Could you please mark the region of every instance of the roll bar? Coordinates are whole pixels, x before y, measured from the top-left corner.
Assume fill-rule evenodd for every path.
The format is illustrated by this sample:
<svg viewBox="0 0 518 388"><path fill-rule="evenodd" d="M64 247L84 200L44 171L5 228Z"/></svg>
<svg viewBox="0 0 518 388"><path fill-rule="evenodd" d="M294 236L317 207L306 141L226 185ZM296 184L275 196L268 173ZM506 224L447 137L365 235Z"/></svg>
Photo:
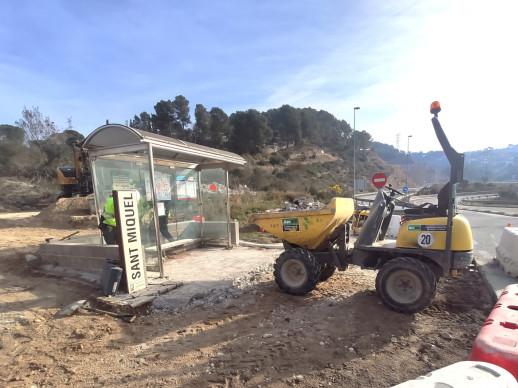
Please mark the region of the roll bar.
<svg viewBox="0 0 518 388"><path fill-rule="evenodd" d="M450 144L446 136L438 119L438 114L441 109L440 105L438 101L434 101L431 105L430 112L435 115L432 118L432 123L437 137L449 162L451 167L450 178L451 183L455 183L463 181L464 159L464 154L457 152Z"/></svg>

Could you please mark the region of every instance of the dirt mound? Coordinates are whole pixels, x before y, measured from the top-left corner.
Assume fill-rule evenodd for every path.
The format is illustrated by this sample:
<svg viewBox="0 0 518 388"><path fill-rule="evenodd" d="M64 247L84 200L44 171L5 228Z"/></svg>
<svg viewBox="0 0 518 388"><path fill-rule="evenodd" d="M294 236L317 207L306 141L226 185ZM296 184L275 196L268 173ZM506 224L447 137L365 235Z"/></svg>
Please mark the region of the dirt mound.
<svg viewBox="0 0 518 388"><path fill-rule="evenodd" d="M50 212L54 213L56 212L65 213L69 213L74 212L88 214L89 208L87 197L73 197L71 198L61 198L55 203L49 206L40 213L40 215Z"/></svg>
<svg viewBox="0 0 518 388"><path fill-rule="evenodd" d="M30 180L22 178L12 177L2 177L0 180L0 198L2 198L2 207L13 206L17 208L17 210L30 210L40 208L43 203L48 203L51 198L56 198L58 190L57 186L54 182L50 182L42 180Z"/></svg>
<svg viewBox="0 0 518 388"><path fill-rule="evenodd" d="M0 203L0 213L14 212L18 212L21 210L15 206L1 202Z"/></svg>
<svg viewBox="0 0 518 388"><path fill-rule="evenodd" d="M72 198L61 198L55 203L45 208L35 217L42 225L46 225L47 227L66 228L72 227L76 228L80 227L89 228L97 226L97 220L96 216L90 214L90 209L87 197L74 197Z"/></svg>

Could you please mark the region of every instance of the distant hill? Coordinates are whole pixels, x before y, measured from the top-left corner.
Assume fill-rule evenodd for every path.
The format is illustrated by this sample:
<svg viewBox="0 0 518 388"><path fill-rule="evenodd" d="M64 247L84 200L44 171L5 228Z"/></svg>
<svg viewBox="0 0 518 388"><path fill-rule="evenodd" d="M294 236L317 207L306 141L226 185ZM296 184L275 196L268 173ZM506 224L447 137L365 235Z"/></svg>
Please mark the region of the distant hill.
<svg viewBox="0 0 518 388"><path fill-rule="evenodd" d="M408 155L405 152L398 150L392 146L377 142L373 142L373 147L382 159L387 163L393 165L399 165L402 170L406 171L408 163L408 176L419 185L424 184L445 182L449 179L450 166L444 152L440 151L434 151L425 153L421 152L413 152ZM518 182L518 145L510 145L506 148L500 149L494 149L490 148L485 150L465 152L464 179L470 182L500 182L514 181Z"/></svg>
<svg viewBox="0 0 518 388"><path fill-rule="evenodd" d="M295 195L308 195L324 201L336 195L352 197L353 167L353 154L351 149L337 150L331 146L300 145L288 147L270 146L260 154L250 155L243 155L248 163L244 168L237 169L231 172L232 185L244 184L256 190L268 191L275 190L291 192ZM403 187L405 183L405 176L398 165L391 165L383 161L373 149L356 151L356 181L363 179L366 185L364 190L359 182L357 186L357 192L370 191L375 189L371 182L372 176L378 172L384 172L388 177L388 182L397 187Z"/></svg>

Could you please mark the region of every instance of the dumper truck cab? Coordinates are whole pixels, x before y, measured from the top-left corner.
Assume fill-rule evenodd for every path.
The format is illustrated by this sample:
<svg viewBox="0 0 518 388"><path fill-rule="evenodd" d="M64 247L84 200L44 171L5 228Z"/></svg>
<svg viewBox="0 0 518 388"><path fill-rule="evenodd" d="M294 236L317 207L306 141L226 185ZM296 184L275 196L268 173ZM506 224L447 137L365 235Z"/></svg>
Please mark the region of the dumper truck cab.
<svg viewBox="0 0 518 388"><path fill-rule="evenodd" d="M472 252L473 244L470 225L466 218L459 214L454 215L450 223L447 217L430 217L413 219L402 224L395 240L386 238L386 234L394 206L393 198L397 191L388 187L389 194L380 188L372 206L370 214L351 250L350 262L364 269L379 270L376 279L376 290L385 305L396 312L413 313L421 311L434 300L437 284L440 277L454 275L470 266L473 260Z"/></svg>
<svg viewBox="0 0 518 388"><path fill-rule="evenodd" d="M473 260L473 242L471 230L468 220L456 211L456 184L463 179L464 155L456 152L450 144L438 119L441 108L438 102L433 102L430 109L433 115L432 122L437 137L446 155L451 167L450 180L441 190L438 195L438 204L425 207L404 210L409 219L401 225L396 241L384 239L394 208L394 196L401 193L389 186L389 195L380 189L372 206L370 214L352 250L351 262L364 268L379 269L376 279L376 289L384 304L396 312L411 313L421 311L431 303L436 293L437 282L440 277L454 275L470 266Z"/></svg>

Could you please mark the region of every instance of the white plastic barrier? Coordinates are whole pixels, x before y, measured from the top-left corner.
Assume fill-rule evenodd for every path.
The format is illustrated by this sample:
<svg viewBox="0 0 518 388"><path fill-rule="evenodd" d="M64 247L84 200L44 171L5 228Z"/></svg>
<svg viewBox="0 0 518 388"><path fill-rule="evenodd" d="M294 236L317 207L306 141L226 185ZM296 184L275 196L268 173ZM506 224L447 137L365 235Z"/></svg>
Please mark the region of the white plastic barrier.
<svg viewBox="0 0 518 388"><path fill-rule="evenodd" d="M429 373L425 376L421 376L416 379L399 384L392 388L435 388L439 387L450 388L458 388L462 387L477 388L514 388L518 387L518 383L511 373L500 367L486 362L462 361L437 370Z"/></svg>
<svg viewBox="0 0 518 388"><path fill-rule="evenodd" d="M401 216L397 215L393 215L391 219L388 227L386 236L389 238L396 238L398 234L400 226L401 226Z"/></svg>
<svg viewBox="0 0 518 388"><path fill-rule="evenodd" d="M496 257L501 266L508 275L514 277L518 276L518 228L514 227L505 227L503 232L501 238L500 242L496 248Z"/></svg>

